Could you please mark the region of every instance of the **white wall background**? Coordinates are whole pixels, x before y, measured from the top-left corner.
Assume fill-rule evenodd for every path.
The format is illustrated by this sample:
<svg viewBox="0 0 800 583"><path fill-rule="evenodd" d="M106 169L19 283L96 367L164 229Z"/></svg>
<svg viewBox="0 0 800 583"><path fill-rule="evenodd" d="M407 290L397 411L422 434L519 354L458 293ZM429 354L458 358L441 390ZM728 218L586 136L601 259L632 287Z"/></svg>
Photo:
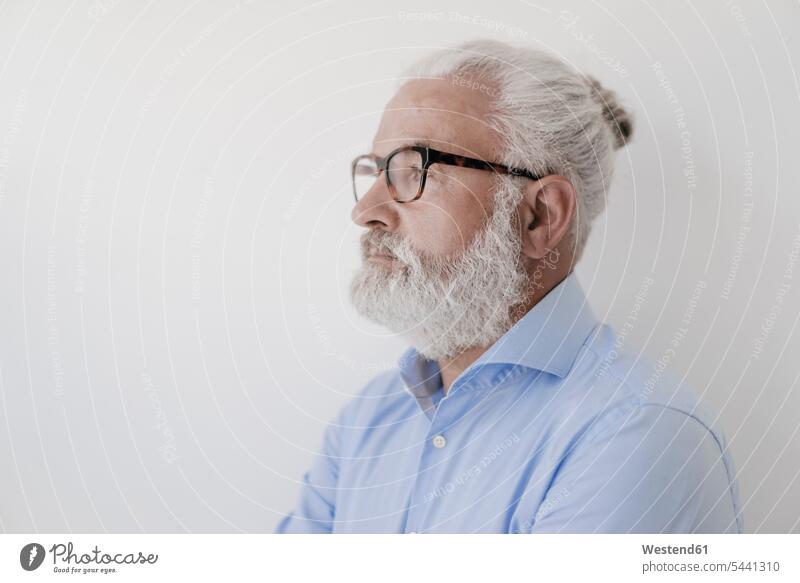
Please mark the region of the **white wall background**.
<svg viewBox="0 0 800 583"><path fill-rule="evenodd" d="M404 13L378 2L142 2L106 0L31 3L19 0L0 7L0 531L93 532L269 532L295 501L298 482L318 445L325 422L376 372L393 364L406 345L356 316L347 301L347 283L357 263L357 229L350 221L349 158L369 145L379 114L405 64L432 48L486 36L548 48L616 89L638 117L635 139L621 154L607 213L600 219L578 272L598 315L620 328L634 309L642 283L653 278L625 346L657 360L664 356L697 287L703 286L688 331L671 363L720 414L737 464L748 532L800 532L800 457L798 369L800 297L800 74L800 6L796 2L512 1L500 3L404 1Z"/></svg>

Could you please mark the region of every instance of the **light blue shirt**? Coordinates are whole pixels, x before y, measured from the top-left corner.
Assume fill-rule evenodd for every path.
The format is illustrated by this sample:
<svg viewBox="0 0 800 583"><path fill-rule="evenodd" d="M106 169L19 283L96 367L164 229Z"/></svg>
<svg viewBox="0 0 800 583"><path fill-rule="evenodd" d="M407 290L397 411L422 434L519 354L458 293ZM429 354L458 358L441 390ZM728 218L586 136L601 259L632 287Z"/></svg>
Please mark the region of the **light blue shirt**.
<svg viewBox="0 0 800 583"><path fill-rule="evenodd" d="M444 397L438 365L411 348L398 360L398 367L374 377L326 429L321 451L303 479L298 506L278 524L277 532L392 533L488 533L631 532L646 533L743 532L735 471L723 433L683 382L639 356L617 351L613 329L595 319L576 276L572 273L549 293L488 350L457 377Z"/></svg>

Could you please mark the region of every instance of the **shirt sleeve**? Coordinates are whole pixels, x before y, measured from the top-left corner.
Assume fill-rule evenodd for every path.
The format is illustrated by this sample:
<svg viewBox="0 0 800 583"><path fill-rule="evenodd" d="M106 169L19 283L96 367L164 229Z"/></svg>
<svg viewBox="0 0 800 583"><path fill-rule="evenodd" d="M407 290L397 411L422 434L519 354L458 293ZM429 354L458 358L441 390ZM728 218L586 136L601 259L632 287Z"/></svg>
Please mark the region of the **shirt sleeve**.
<svg viewBox="0 0 800 583"><path fill-rule="evenodd" d="M647 404L624 411L616 411L577 441L572 449L564 455L546 495L532 522L531 533L592 533L596 532L633 533L737 532L740 528L737 508L735 484L730 477L730 468L721 443L707 427L690 414L667 406Z"/></svg>
<svg viewBox="0 0 800 583"><path fill-rule="evenodd" d="M311 467L303 476L298 504L293 511L283 518L276 529L276 533L332 533L335 514L335 501L339 470L339 458L341 435L341 413L325 430L321 449L315 458Z"/></svg>

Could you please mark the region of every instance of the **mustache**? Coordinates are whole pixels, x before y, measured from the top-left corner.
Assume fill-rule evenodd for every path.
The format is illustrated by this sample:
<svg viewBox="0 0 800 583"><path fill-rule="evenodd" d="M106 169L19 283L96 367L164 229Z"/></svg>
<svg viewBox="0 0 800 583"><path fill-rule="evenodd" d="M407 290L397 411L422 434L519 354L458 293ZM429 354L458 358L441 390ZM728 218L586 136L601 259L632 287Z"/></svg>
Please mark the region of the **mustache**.
<svg viewBox="0 0 800 583"><path fill-rule="evenodd" d="M361 246L362 254L364 259L374 254L383 254L388 255L397 260L397 250L402 247L403 241L401 237L382 231L374 230L363 233L361 237Z"/></svg>
<svg viewBox="0 0 800 583"><path fill-rule="evenodd" d="M458 257L436 257L417 248L404 238L399 235L378 229L374 229L361 234L361 244L362 258L365 262L369 256L376 254L387 255L406 268L416 271L426 271L429 276L436 275L443 277L451 273L458 261Z"/></svg>

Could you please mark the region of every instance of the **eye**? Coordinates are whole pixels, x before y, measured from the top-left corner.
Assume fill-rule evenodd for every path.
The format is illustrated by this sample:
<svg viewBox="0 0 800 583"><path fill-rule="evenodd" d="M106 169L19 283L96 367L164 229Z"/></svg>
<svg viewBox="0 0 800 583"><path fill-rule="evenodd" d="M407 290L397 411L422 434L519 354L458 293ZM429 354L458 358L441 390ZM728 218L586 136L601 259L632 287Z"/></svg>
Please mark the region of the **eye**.
<svg viewBox="0 0 800 583"><path fill-rule="evenodd" d="M441 180L446 176L444 172L434 164L429 167L427 173L427 180L432 180L437 181Z"/></svg>

